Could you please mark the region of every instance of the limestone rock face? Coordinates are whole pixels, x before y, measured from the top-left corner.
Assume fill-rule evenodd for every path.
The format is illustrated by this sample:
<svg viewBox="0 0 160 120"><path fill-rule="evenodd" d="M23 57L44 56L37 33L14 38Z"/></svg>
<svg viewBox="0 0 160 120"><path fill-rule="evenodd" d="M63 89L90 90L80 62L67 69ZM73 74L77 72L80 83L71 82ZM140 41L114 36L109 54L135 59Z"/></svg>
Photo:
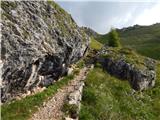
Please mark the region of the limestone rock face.
<svg viewBox="0 0 160 120"><path fill-rule="evenodd" d="M85 53L88 47L89 41L88 37L76 24L70 15L60 8L56 3L52 2L46 2L42 1L40 2L36 1L29 2L31 1L12 2L2 1L1 8L2 6L2 24L1 22L2 30L2 38L1 45L2 43L1 55L2 77L2 92L1 90L2 103L13 98L18 94L22 93L33 88L37 86L47 86L51 84L61 76L67 73L67 69L69 65L79 60Z"/></svg>
<svg viewBox="0 0 160 120"><path fill-rule="evenodd" d="M120 79L124 79L128 80L132 88L136 90L143 90L154 86L155 84L156 75L155 68L155 62L153 59L147 58L141 56L130 52L131 51L121 49L119 50L112 50L108 48L109 49L104 49L99 53L99 57L98 60L108 72L120 78Z"/></svg>

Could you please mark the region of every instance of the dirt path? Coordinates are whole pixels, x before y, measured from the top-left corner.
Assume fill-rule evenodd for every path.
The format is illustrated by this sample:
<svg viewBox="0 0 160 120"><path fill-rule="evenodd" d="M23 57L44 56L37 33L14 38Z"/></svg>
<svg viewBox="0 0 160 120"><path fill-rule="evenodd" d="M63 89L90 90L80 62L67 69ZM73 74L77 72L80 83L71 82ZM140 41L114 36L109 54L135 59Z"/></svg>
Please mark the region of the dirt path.
<svg viewBox="0 0 160 120"><path fill-rule="evenodd" d="M61 120L63 115L63 111L62 113L61 108L62 107L65 99L66 99L67 95L69 95L70 92L74 91L74 90L80 81L84 80L86 76L88 69L89 68L83 68L82 70L81 68L79 75L75 76L75 78L69 82L69 84L65 86L58 90L58 91L48 102L44 103L44 105L34 114L33 115L29 120Z"/></svg>

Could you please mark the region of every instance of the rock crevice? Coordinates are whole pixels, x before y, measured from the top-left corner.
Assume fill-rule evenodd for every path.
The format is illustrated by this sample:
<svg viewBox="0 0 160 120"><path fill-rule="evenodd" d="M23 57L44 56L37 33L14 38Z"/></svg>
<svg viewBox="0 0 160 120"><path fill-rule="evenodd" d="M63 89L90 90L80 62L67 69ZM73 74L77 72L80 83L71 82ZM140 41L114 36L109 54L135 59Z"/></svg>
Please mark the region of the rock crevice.
<svg viewBox="0 0 160 120"><path fill-rule="evenodd" d="M123 80L128 80L132 88L136 90L143 90L154 86L155 84L156 77L155 66L155 61L152 59L148 58L138 55L131 50L129 49L117 49L116 51L116 48L105 48L98 53L99 54L97 58L100 63L102 64L103 68L109 72L109 73L118 77Z"/></svg>
<svg viewBox="0 0 160 120"><path fill-rule="evenodd" d="M73 63L79 60L85 53L89 43L89 39L88 37L81 28L79 28L73 20L71 16L62 9L54 2L40 1L17 1L13 2L7 1L2 1L2 48L1 53L2 65L2 93L1 91L2 102L13 99L16 95L24 92L33 88L37 86L47 86L51 84L61 76L66 74L68 66Z"/></svg>

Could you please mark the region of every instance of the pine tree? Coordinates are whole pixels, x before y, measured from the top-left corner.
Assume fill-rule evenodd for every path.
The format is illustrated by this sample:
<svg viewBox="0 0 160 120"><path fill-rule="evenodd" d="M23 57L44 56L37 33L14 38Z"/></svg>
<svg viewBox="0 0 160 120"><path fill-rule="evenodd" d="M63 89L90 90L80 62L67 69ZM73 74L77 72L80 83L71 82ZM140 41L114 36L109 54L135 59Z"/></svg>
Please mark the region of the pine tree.
<svg viewBox="0 0 160 120"><path fill-rule="evenodd" d="M108 45L114 47L120 47L121 46L120 43L120 38L116 30L112 28L110 32L109 33L109 38Z"/></svg>

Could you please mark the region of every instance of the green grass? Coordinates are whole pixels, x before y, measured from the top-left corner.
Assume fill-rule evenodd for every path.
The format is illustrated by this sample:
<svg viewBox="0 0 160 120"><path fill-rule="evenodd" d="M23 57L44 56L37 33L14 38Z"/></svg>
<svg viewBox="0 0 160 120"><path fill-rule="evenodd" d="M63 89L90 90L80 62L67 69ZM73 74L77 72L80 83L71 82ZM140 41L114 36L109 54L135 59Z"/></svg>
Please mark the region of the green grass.
<svg viewBox="0 0 160 120"><path fill-rule="evenodd" d="M122 46L130 47L137 51L137 52L141 54L155 59L160 60L160 28L160 24L153 24L155 25L147 26L128 27L127 29L122 29L118 30L119 36L120 34L121 42ZM96 39L103 44L104 44L108 43L109 35L107 34L103 35L99 35Z"/></svg>
<svg viewBox="0 0 160 120"><path fill-rule="evenodd" d="M133 93L133 91L130 87L128 82L126 81L122 81L114 77L110 76L107 72L103 71L100 67L95 68L88 74L83 92L82 103L80 114L80 120L159 120L160 118L160 67L160 63L157 68L157 76L156 85L154 88L147 90L143 92L139 92Z"/></svg>
<svg viewBox="0 0 160 120"><path fill-rule="evenodd" d="M90 47L91 49L100 50L101 49L103 45L92 37L91 38Z"/></svg>
<svg viewBox="0 0 160 120"><path fill-rule="evenodd" d="M82 69L85 65L85 61L82 59L80 60L76 63L76 67L80 69Z"/></svg>
<svg viewBox="0 0 160 120"><path fill-rule="evenodd" d="M103 44L108 44L109 34L105 34L103 35L99 35L94 39L98 39L96 40Z"/></svg>
<svg viewBox="0 0 160 120"><path fill-rule="evenodd" d="M44 91L31 96L27 96L26 98L12 102L9 104L5 103L7 104L2 105L1 109L2 119L3 120L25 120L29 118L31 114L32 115L35 111L37 111L39 106L41 106L44 101L49 99L51 97L56 93L58 89L65 85L71 80L73 79L74 75L69 75L71 76L67 76L62 79L63 80L58 81L52 85L50 86L45 90Z"/></svg>
<svg viewBox="0 0 160 120"><path fill-rule="evenodd" d="M150 44L145 44L135 45L131 47L137 51L137 52L141 54L155 59L160 60L160 43L150 43L152 44L148 43Z"/></svg>
<svg viewBox="0 0 160 120"><path fill-rule="evenodd" d="M78 106L75 104L70 104L68 102L64 103L64 104L62 108L62 110L66 116L68 116L72 118L77 118L78 114Z"/></svg>
<svg viewBox="0 0 160 120"><path fill-rule="evenodd" d="M107 54L102 55L103 58L110 58L115 61L117 61L121 59L123 59L126 63L133 64L136 68L141 69L143 69L147 67L145 63L146 57L142 56L138 54L133 50L129 48L117 48L109 47L111 48L107 48L107 52L108 50Z"/></svg>

